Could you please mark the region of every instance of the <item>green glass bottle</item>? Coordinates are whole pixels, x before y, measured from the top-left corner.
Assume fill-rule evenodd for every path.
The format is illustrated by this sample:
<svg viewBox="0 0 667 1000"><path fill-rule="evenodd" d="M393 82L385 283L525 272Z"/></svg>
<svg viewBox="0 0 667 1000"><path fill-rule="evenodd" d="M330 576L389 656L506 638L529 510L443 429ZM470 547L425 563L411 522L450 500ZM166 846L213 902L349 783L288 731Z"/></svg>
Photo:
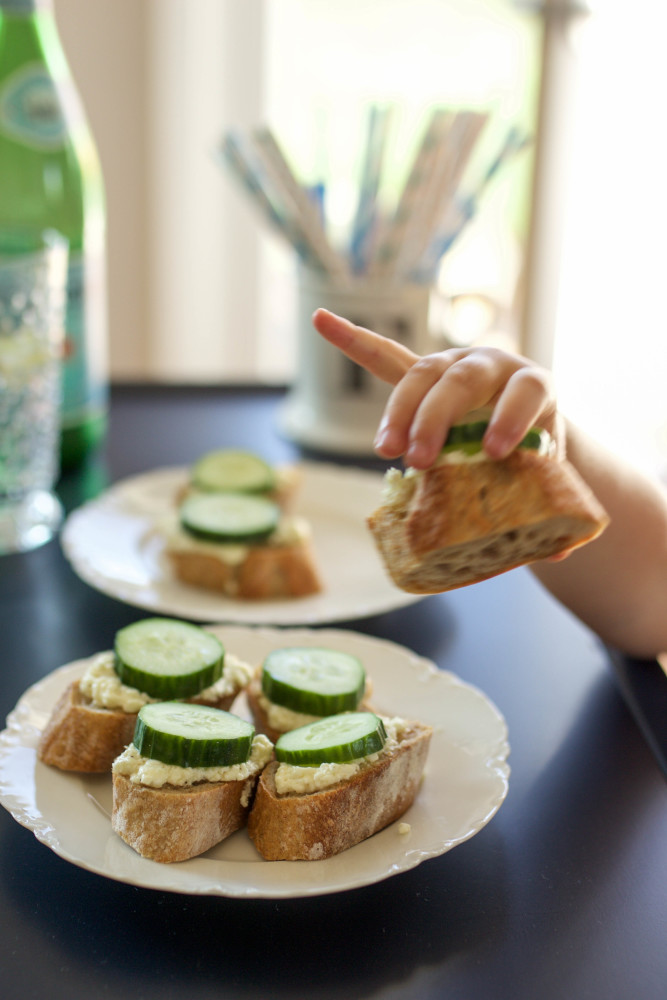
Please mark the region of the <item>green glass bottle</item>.
<svg viewBox="0 0 667 1000"><path fill-rule="evenodd" d="M75 468L102 441L106 433L108 394L107 329L104 186L98 156L60 41L54 17L52 0L0 0L0 227L37 227L59 230L69 241L70 257L63 388L61 468Z"/></svg>

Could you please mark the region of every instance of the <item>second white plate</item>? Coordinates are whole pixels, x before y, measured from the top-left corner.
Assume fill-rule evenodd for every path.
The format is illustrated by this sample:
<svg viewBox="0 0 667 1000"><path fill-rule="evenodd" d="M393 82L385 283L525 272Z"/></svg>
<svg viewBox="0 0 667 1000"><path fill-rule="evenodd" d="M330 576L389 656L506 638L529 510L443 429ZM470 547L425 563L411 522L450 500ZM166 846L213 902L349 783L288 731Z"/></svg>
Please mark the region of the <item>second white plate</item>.
<svg viewBox="0 0 667 1000"><path fill-rule="evenodd" d="M187 480L186 468L157 469L119 482L97 498L74 511L66 521L61 538L63 549L78 576L96 589L121 601L150 611L202 622L234 622L250 624L305 625L360 619L414 603L420 599L395 587L387 576L364 520L379 502L382 474L318 463L302 463L303 477L297 512L307 518L312 526L315 552L324 587L322 593L304 598L268 601L238 601L181 583L173 578L164 556L164 539L158 524L173 510L177 493Z"/></svg>

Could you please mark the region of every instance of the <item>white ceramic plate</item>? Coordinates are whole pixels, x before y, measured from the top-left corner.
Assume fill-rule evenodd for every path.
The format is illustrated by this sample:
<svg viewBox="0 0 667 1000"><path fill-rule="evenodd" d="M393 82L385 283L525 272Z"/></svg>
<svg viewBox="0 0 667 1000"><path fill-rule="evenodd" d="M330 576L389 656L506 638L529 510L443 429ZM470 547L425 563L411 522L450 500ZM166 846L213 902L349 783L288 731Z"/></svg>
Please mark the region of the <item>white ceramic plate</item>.
<svg viewBox="0 0 667 1000"><path fill-rule="evenodd" d="M159 526L174 509L174 497L187 480L187 468L159 469L119 482L97 498L74 511L67 520L61 537L63 549L77 574L88 584L112 597L144 609L200 622L223 621L251 624L306 625L358 619L414 603L421 598L396 589L387 576L364 520L379 502L382 474L316 463L302 463L303 478L296 510L311 523L316 558L323 581L322 593L304 598L266 601L238 601L175 581L164 556L164 538Z"/></svg>
<svg viewBox="0 0 667 1000"><path fill-rule="evenodd" d="M61 690L84 671L87 661L78 661L58 669L25 692L0 735L0 802L18 821L58 855L79 866L115 880L164 891L246 898L269 898L314 896L360 887L410 869L470 838L488 823L506 797L509 777L507 731L502 715L481 692L401 646L343 630L251 629L238 626L211 626L229 651L258 664L272 647L299 644L330 645L361 657L374 684L374 708L384 714L416 718L435 727L424 778L415 802L402 819L366 841L337 856L314 862L266 862L257 854L245 831L240 831L204 855L182 863L166 865L143 859L110 830L111 786L110 777L67 774L41 764L35 755L40 733ZM409 832L400 832L402 823L409 823Z"/></svg>

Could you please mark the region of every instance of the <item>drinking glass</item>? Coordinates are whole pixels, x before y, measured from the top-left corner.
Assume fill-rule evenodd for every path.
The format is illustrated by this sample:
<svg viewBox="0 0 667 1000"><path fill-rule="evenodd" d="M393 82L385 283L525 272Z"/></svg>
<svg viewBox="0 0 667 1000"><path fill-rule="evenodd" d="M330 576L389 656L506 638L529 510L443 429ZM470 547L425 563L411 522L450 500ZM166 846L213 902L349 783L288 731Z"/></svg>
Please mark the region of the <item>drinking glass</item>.
<svg viewBox="0 0 667 1000"><path fill-rule="evenodd" d="M59 474L61 392L68 249L67 241L57 233L10 230L0 227L0 554L29 550L45 543L52 537L62 522L63 508L53 490Z"/></svg>

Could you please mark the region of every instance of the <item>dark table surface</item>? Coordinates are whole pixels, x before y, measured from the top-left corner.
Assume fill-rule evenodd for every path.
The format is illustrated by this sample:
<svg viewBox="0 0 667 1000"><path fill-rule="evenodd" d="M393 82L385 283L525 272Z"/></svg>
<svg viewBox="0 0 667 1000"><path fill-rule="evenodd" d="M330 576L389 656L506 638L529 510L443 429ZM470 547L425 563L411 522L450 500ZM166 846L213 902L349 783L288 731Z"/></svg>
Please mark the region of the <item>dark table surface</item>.
<svg viewBox="0 0 667 1000"><path fill-rule="evenodd" d="M109 880L64 861L0 809L0 994L9 1000L103 998L340 998L511 1000L664 1000L667 995L667 788L663 774L620 694L610 655L598 640L541 589L526 569L493 580L365 620L336 625L400 642L482 689L504 714L509 728L511 775L507 800L485 829L452 851L378 884L317 898L254 901L165 893ZM277 462L300 454L274 430L279 391L125 386L113 389L110 436L106 449L84 472L64 477L59 490L69 510L113 481L160 466L187 464L208 448L231 445L260 450ZM146 614L97 592L79 580L66 561L57 539L32 553L0 558L0 717L4 718L27 687L60 665L110 647L116 630Z"/></svg>

